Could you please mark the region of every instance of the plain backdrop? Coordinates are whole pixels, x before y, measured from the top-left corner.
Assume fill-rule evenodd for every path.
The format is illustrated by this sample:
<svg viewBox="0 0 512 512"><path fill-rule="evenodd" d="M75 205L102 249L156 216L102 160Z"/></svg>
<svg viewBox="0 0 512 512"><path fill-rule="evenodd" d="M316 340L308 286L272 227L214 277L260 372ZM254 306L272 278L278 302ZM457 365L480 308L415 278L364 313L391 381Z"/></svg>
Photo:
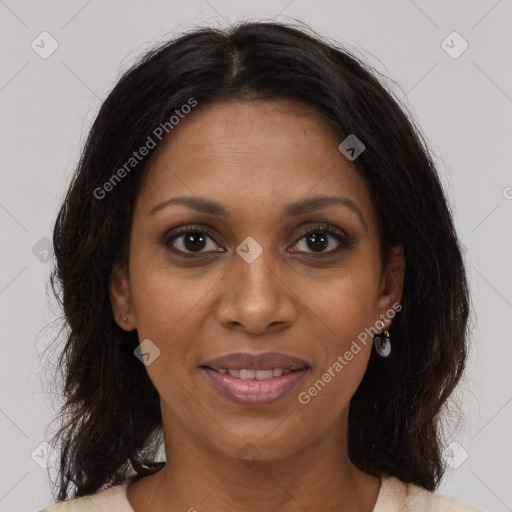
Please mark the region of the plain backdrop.
<svg viewBox="0 0 512 512"><path fill-rule="evenodd" d="M118 76L144 51L157 42L200 24L220 26L243 19L292 21L293 17L310 25L321 34L344 45L393 80L387 85L402 99L421 128L431 148L450 199L467 260L473 304L474 324L467 372L454 400L466 416L462 427L447 434L451 443L444 454L450 466L438 491L485 510L499 512L512 511L512 444L509 437L512 417L512 345L510 321L512 310L511 240L512 198L511 148L512 134L512 4L511 0L449 1L406 0L380 1L275 0L261 1L212 0L168 1L114 1L86 0L33 2L18 0L0 0L0 124L1 128L0 201L1 250L0 257L0 303L2 346L0 371L0 512L37 510L53 502L44 467L50 457L45 444L52 430L48 427L59 405L59 392L46 387L52 376L52 360L44 362L42 352L53 340L58 312L46 292L52 261L50 241L54 220L93 118Z"/></svg>

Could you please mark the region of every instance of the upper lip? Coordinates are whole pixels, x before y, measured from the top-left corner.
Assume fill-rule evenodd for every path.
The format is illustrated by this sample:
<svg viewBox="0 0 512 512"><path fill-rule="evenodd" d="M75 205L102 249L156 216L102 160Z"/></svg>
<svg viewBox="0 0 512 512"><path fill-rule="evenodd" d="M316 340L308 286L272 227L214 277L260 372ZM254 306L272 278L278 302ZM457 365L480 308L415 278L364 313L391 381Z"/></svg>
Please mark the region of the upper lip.
<svg viewBox="0 0 512 512"><path fill-rule="evenodd" d="M308 363L298 358L282 353L267 352L259 354L239 353L234 353L218 357L214 359L204 362L202 366L206 366L212 369L252 369L257 370L281 368L282 369L296 370L310 367Z"/></svg>

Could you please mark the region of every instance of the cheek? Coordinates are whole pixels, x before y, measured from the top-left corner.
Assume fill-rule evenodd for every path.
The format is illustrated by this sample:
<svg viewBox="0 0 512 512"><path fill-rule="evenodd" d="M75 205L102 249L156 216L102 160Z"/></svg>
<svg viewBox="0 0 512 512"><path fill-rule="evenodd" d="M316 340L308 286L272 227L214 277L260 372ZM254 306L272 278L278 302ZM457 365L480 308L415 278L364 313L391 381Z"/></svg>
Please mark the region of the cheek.
<svg viewBox="0 0 512 512"><path fill-rule="evenodd" d="M318 287L314 295L314 306L319 319L329 330L335 340L333 344L337 350L341 350L367 328L374 325L378 318L377 307L379 276L379 268L372 258L365 255L364 257L354 257L354 263L343 268L337 273L332 275L327 286Z"/></svg>
<svg viewBox="0 0 512 512"><path fill-rule="evenodd" d="M375 323L371 314L372 301L369 296L362 295L360 288L356 294L352 289L350 294L346 288L340 286L337 300L331 300L324 310L325 312L322 318L329 330L329 336L325 337L323 342L324 356L319 372L324 372L331 368L331 376L333 371L337 376L333 381L344 382L343 386L347 391L354 386L347 386L348 381L356 383L356 387L363 376L369 359L373 338L368 333L368 328Z"/></svg>
<svg viewBox="0 0 512 512"><path fill-rule="evenodd" d="M319 337L317 353L319 365L312 373L304 390L298 397L300 403L304 405L310 422L318 422L320 418L326 425L335 422L340 412L346 410L366 371L373 344L373 335L368 330L374 323L372 312L375 302L375 297L372 288L357 286L355 280L348 282L341 279L335 282L327 295L318 299L324 301L324 306L319 309L318 316L322 325L318 326L323 335Z"/></svg>
<svg viewBox="0 0 512 512"><path fill-rule="evenodd" d="M325 393L335 400L348 401L355 391L365 372L371 352L373 340L373 330L378 319L377 302L379 275L379 261L367 252L364 258L354 258L353 262L331 278L328 286L318 287L314 295L313 311L319 339L318 345L320 366L313 376L316 380L326 372L325 378L332 392Z"/></svg>
<svg viewBox="0 0 512 512"><path fill-rule="evenodd" d="M376 303L373 288L365 290L360 287L345 286L346 283L340 283L339 287L334 286L331 293L331 300L326 303L325 312L323 319L330 329L335 335L335 343L332 344L332 350L343 351L347 350L353 340L361 338L361 334L374 325L377 319L376 312ZM336 292L336 298L332 297Z"/></svg>
<svg viewBox="0 0 512 512"><path fill-rule="evenodd" d="M137 329L141 339L148 338L157 340L161 343L182 339L189 320L201 307L202 302L208 299L209 292L222 277L213 272L206 272L199 269L178 269L167 263L164 255L160 256L139 254L135 250L130 265L130 279L133 309L137 320Z"/></svg>
<svg viewBox="0 0 512 512"><path fill-rule="evenodd" d="M146 368L149 376L159 393L167 403L185 403L191 398L182 389L181 383L186 377L186 363L190 347L197 336L198 315L202 302L207 299L208 290L215 284L205 273L202 277L191 278L190 275L150 259L135 255L131 262L130 277L133 311L136 318L139 342L149 339L158 349L158 356Z"/></svg>

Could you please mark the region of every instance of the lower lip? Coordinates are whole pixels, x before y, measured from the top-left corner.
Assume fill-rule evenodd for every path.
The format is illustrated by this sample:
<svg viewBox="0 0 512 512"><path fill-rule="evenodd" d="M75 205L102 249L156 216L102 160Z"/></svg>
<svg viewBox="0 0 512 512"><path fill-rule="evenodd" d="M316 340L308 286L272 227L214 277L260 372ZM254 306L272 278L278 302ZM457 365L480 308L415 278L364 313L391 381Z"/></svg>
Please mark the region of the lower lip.
<svg viewBox="0 0 512 512"><path fill-rule="evenodd" d="M204 366L202 369L211 380L216 387L223 395L239 405L250 406L262 406L271 404L281 399L293 390L298 384L307 372L307 368L300 370L292 371L285 375L265 380L244 380L236 378L228 374L222 374Z"/></svg>

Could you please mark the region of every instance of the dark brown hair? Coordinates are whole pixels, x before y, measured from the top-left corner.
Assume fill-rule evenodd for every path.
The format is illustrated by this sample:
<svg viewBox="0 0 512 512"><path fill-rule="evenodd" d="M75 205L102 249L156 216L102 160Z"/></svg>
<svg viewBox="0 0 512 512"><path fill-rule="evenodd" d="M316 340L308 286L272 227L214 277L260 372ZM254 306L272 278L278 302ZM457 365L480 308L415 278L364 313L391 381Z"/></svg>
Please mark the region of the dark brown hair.
<svg viewBox="0 0 512 512"><path fill-rule="evenodd" d="M340 46L323 41L312 31L278 23L240 23L226 30L200 28L166 42L146 53L123 75L103 103L89 133L79 164L56 220L53 239L56 264L51 276L52 288L63 309L66 322L65 345L57 364L64 378L64 403L59 413L60 427L52 441L60 453L57 500L82 496L122 482L133 472L140 477L156 472L165 464L154 459L161 422L159 397L145 369L133 353L138 344L137 331L125 332L114 322L108 289L114 264L126 263L133 208L154 148L101 199L97 192L176 110L193 98L200 105L230 99L295 99L314 107L338 131L340 140L354 133L367 147L353 163L368 184L377 211L383 264L392 245L403 244L406 264L402 310L393 320L390 331L394 351L386 360L372 352L366 373L351 402L349 417L349 455L354 465L373 475L388 474L434 491L445 471L441 454L440 413L460 378L465 365L469 300L464 265L448 204L424 139L398 100L381 85L377 72Z"/></svg>

